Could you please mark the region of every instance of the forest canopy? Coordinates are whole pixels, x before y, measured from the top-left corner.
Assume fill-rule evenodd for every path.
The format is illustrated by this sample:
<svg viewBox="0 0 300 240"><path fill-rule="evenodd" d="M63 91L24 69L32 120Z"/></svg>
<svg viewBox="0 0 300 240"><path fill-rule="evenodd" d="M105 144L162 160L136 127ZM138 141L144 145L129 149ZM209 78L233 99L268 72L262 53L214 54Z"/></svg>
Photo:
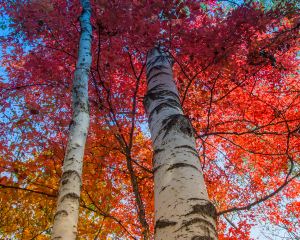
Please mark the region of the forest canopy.
<svg viewBox="0 0 300 240"><path fill-rule="evenodd" d="M154 179L153 156L158 153L153 150L147 115L143 103L147 90L146 60L150 50L155 46L172 59L174 80L178 90L180 104L193 129L192 134L195 138L197 152L209 197L216 208L218 239L299 239L300 225L300 123L299 32L300 26L299 1L256 0L232 1L200 0L141 1L133 0L91 0L92 43L91 48L92 59L88 83L88 94L90 122L84 154L78 230L78 239L145 239L145 228L149 230L151 240L154 235ZM50 239L64 157L72 121L72 89L81 29L79 19L82 9L79 1L55 0L0 0L1 11L0 96L0 239Z"/></svg>

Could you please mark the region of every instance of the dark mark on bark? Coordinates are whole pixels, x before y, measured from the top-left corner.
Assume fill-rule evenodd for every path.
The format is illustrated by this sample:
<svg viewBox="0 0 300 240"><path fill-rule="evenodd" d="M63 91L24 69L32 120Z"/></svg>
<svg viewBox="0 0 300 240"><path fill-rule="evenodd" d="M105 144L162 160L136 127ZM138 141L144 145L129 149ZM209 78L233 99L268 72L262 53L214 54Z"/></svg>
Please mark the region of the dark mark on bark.
<svg viewBox="0 0 300 240"><path fill-rule="evenodd" d="M187 200L202 200L207 201L207 199L195 198L190 198Z"/></svg>
<svg viewBox="0 0 300 240"><path fill-rule="evenodd" d="M177 100L171 99L167 99L166 102L163 102L157 105L149 114L149 122L151 122L152 115L156 112L157 114L163 109L171 109L169 108L177 109L181 110L181 106L179 102Z"/></svg>
<svg viewBox="0 0 300 240"><path fill-rule="evenodd" d="M148 84L156 77L160 76L161 75L166 75L172 77L170 73L168 72L161 71L159 72L155 74L154 74L150 77L147 76L147 80Z"/></svg>
<svg viewBox="0 0 300 240"><path fill-rule="evenodd" d="M64 185L68 183L70 181L68 179L64 179L63 181L62 179L62 185Z"/></svg>
<svg viewBox="0 0 300 240"><path fill-rule="evenodd" d="M194 147L187 145L180 145L182 146L177 146L174 148L186 148L192 151L189 152L193 153L193 154L198 156L198 152L197 151Z"/></svg>
<svg viewBox="0 0 300 240"><path fill-rule="evenodd" d="M150 102L149 95L145 95L143 100L143 104L144 108L146 111L147 113L150 105Z"/></svg>
<svg viewBox="0 0 300 240"><path fill-rule="evenodd" d="M167 170L167 171L172 170L176 168L186 167L190 167L196 169L198 171L199 171L197 167L193 165L185 163L174 163L176 164L172 164Z"/></svg>
<svg viewBox="0 0 300 240"><path fill-rule="evenodd" d="M199 158L198 152L190 151L186 151L188 152L195 156L195 157Z"/></svg>
<svg viewBox="0 0 300 240"><path fill-rule="evenodd" d="M161 188L160 193L165 190L168 186L171 186L169 185L162 187L162 190Z"/></svg>
<svg viewBox="0 0 300 240"><path fill-rule="evenodd" d="M166 149L155 149L154 152L154 154L157 154L165 150Z"/></svg>
<svg viewBox="0 0 300 240"><path fill-rule="evenodd" d="M157 66L152 66L147 68L147 72L146 74L147 80L150 76L152 71L155 70L162 71L162 69L168 69L166 66L162 65L155 65Z"/></svg>
<svg viewBox="0 0 300 240"><path fill-rule="evenodd" d="M179 99L177 94L175 92L167 90L164 88L166 87L165 84L158 84L156 85L152 88L148 90L147 95L149 95L151 98L151 95L156 94L158 92L167 92L171 93L168 95L171 95L178 99ZM164 96L167 94L162 95Z"/></svg>
<svg viewBox="0 0 300 240"><path fill-rule="evenodd" d="M157 84L157 85L146 92L148 93L144 96L143 103L146 110L147 112L151 103L154 99L162 99L167 95L172 96L178 99L178 101L180 101L178 97L174 92L166 90L164 90L164 84Z"/></svg>
<svg viewBox="0 0 300 240"><path fill-rule="evenodd" d="M64 172L63 173L63 174L61 178L62 180L63 181L72 176L73 175L78 177L81 183L81 178L77 171L73 170L69 170Z"/></svg>
<svg viewBox="0 0 300 240"><path fill-rule="evenodd" d="M193 128L188 118L185 116L181 114L175 114L173 115L172 115L162 121L163 126L161 130L159 131L165 131L163 138L165 138L168 133L169 133L171 129L174 130L175 130L191 137L193 136L194 132Z"/></svg>
<svg viewBox="0 0 300 240"><path fill-rule="evenodd" d="M174 147L177 148L186 148L190 149L194 151L196 151L196 149L195 148L188 145L182 145Z"/></svg>
<svg viewBox="0 0 300 240"><path fill-rule="evenodd" d="M54 216L54 220L58 215L61 215L68 216L68 215L67 211L63 210L59 210L61 211L57 211Z"/></svg>
<svg viewBox="0 0 300 240"><path fill-rule="evenodd" d="M183 222L182 226L177 230L176 231L176 232L181 230L182 228L186 228L196 223L200 223L200 228L208 235L217 235L215 226L211 223L208 221L204 219L198 218L194 218L188 221Z"/></svg>
<svg viewBox="0 0 300 240"><path fill-rule="evenodd" d="M159 229L163 228L176 225L178 223L176 222L162 219L157 221L156 220L155 226L155 230L159 228L161 228Z"/></svg>
<svg viewBox="0 0 300 240"><path fill-rule="evenodd" d="M190 239L193 240L214 240L216 239L209 236L194 236Z"/></svg>
<svg viewBox="0 0 300 240"><path fill-rule="evenodd" d="M185 215L186 216L193 214L200 214L210 216L214 219L216 219L217 215L217 212L215 207L211 202L207 201L206 200L206 204L200 205L202 204L197 204L193 206L192 207L192 211L190 212Z"/></svg>
<svg viewBox="0 0 300 240"><path fill-rule="evenodd" d="M69 193L63 196L60 200L60 202L63 202L65 199L70 198L74 199L78 199L81 197L79 195L73 192L71 193Z"/></svg>
<svg viewBox="0 0 300 240"><path fill-rule="evenodd" d="M153 175L161 166L162 165L158 166L154 168L153 169Z"/></svg>
<svg viewBox="0 0 300 240"><path fill-rule="evenodd" d="M158 49L155 49L158 51L159 55L156 55L156 54L152 57L149 58L151 59L150 61L148 57L146 65L148 72L147 70L147 74L153 67L162 67L160 66L167 68L166 64L168 64L172 65L171 61L171 57L162 52ZM152 52L151 55L153 54Z"/></svg>
<svg viewBox="0 0 300 240"><path fill-rule="evenodd" d="M146 97L150 100L165 100L165 102L169 102L170 100L170 98L178 102L179 104L179 99L177 95L177 94L172 91L162 89L158 89L163 85L158 85L148 91L145 97L146 99Z"/></svg>
<svg viewBox="0 0 300 240"><path fill-rule="evenodd" d="M164 84L158 84L156 85L152 88L148 90L147 95L149 94L150 95L154 93L159 91L163 91L164 89Z"/></svg>

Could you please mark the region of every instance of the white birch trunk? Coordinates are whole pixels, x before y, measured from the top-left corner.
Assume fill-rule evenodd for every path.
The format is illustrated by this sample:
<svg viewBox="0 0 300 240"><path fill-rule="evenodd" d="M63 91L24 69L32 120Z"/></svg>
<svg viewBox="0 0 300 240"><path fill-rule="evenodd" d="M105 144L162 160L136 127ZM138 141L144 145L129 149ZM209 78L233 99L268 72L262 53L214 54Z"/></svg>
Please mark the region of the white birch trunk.
<svg viewBox="0 0 300 240"><path fill-rule="evenodd" d="M149 52L147 60L147 73L148 89L144 101L144 105L149 118L149 123L154 152L154 181L155 203L155 240L181 239L190 240L213 240L217 239L216 226L216 209L209 200L196 147L193 129L190 122L183 112L179 99L177 88L173 79L171 59L159 49L155 48Z"/></svg>
<svg viewBox="0 0 300 240"><path fill-rule="evenodd" d="M74 75L72 94L73 104L73 114L70 126L70 130L68 142L63 165L63 171L60 185L56 212L54 218L53 229L51 239L64 239L69 240L76 239L77 233L77 226L79 211L79 207L81 183L82 170L84 151L89 125L88 85L89 74L92 58L91 53L92 27L90 21L91 13L91 9L89 0L81 0L82 9L82 13L80 17L81 32L79 46L78 58Z"/></svg>

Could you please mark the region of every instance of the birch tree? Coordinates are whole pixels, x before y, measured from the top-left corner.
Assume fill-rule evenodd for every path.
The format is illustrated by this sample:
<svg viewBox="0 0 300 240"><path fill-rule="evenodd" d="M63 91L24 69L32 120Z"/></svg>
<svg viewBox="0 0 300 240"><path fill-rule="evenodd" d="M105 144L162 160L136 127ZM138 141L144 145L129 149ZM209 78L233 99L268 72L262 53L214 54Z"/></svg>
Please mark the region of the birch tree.
<svg viewBox="0 0 300 240"><path fill-rule="evenodd" d="M190 239L194 240L207 239L217 239L216 224L216 210L213 204L209 200L198 155L195 144L194 131L189 119L184 114L180 102L177 88L173 79L172 72L172 64L171 59L157 48L153 48L150 52L147 59L147 82L148 84L147 93L144 100L144 105L148 115L149 124L154 151L154 161L153 165L154 177L155 213L155 240L180 239Z"/></svg>
<svg viewBox="0 0 300 240"><path fill-rule="evenodd" d="M90 21L91 13L91 8L89 0L81 0L82 9L82 13L80 17L81 32L79 44L78 58L74 75L72 94L73 102L73 114L70 126L70 131L69 138L64 160L63 167L56 212L54 216L54 222L52 235L51 239L76 239L77 231L77 226L79 211L79 206L81 183L82 168L85 144L89 126L89 115L88 92L88 81L90 68L92 59L91 54L92 28Z"/></svg>

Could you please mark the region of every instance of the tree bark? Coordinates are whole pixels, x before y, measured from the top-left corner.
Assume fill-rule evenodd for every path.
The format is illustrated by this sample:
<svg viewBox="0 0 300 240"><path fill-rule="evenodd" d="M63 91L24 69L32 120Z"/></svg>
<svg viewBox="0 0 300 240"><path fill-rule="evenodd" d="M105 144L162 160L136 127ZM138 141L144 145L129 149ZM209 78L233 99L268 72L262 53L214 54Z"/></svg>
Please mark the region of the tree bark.
<svg viewBox="0 0 300 240"><path fill-rule="evenodd" d="M184 114L180 103L178 91L172 76L172 63L170 57L157 48L153 48L148 54L147 61L147 78L148 86L147 93L144 99L144 104L148 117L149 124L154 152L153 164L154 170L155 216L155 240L181 239L200 240L213 240L217 239L216 224L216 210L213 204L209 200L198 155L196 148L193 128L189 120Z"/></svg>
<svg viewBox="0 0 300 240"><path fill-rule="evenodd" d="M63 171L60 184L58 197L57 208L54 219L53 229L51 239L65 239L69 240L76 239L77 233L77 226L79 211L79 207L81 183L82 170L84 151L89 125L88 83L89 74L92 58L91 54L92 28L90 21L91 13L91 8L89 0L81 0L82 10L80 18L81 32L79 46L78 58L74 75L72 94L73 106L73 114L70 126L70 130L68 142L63 165Z"/></svg>

